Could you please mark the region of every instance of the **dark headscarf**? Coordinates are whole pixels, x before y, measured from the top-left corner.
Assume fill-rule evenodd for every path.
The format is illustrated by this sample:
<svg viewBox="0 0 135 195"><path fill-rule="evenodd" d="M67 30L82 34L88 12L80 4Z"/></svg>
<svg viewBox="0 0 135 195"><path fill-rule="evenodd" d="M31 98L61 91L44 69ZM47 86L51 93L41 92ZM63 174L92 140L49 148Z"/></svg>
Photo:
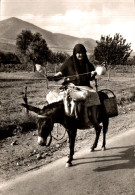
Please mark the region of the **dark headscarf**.
<svg viewBox="0 0 135 195"><path fill-rule="evenodd" d="M76 75L74 76L73 77L73 81L72 81L75 85L90 86L89 81L91 80L91 76L90 72L94 70L94 66L90 63L87 57L86 52L87 52L85 47L81 44L76 44L73 50L73 55L63 64L61 68L61 73L62 71L63 76L71 76L69 77L70 79L68 80L72 80L72 75ZM77 52L78 53L83 53L84 57L82 60L78 60L76 57ZM88 73L90 74L87 74Z"/></svg>
<svg viewBox="0 0 135 195"><path fill-rule="evenodd" d="M82 54L86 55L86 51L87 52L85 47L81 44L76 44L73 50L73 54L75 57L77 53L84 53Z"/></svg>

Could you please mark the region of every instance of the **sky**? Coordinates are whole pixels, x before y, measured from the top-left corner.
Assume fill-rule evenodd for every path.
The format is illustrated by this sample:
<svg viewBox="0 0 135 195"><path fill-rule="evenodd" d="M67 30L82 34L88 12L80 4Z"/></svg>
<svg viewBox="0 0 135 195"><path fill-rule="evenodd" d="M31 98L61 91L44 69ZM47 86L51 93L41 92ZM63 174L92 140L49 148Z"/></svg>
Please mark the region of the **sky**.
<svg viewBox="0 0 135 195"><path fill-rule="evenodd" d="M12 17L16 17L18 18L34 24L46 30L56 33L60 33L82 38L91 38L96 40L100 40L101 35L108 36L106 35L114 36L114 34L119 33L128 41L125 43L131 43L131 47L135 52L135 0L0 0L1 4L0 5L0 21Z"/></svg>

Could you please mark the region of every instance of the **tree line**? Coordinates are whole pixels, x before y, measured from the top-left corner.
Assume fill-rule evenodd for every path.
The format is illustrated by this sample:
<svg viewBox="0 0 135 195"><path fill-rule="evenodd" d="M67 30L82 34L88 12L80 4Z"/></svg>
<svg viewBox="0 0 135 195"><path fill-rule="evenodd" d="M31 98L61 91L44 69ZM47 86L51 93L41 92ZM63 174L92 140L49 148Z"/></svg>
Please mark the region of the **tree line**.
<svg viewBox="0 0 135 195"><path fill-rule="evenodd" d="M54 64L56 65L63 63L69 56L67 53L63 52L52 52L49 48L45 40L40 33L36 32L37 33L33 33L29 30L22 30L22 32L17 36L16 41L17 50L16 53L8 52L8 53L0 51L0 64L20 64L20 66L26 66L30 63L32 67L35 72L35 64L39 64L46 67L48 62L49 62L49 69L55 70L54 69ZM132 51L130 43L126 43L126 39L125 39L118 33L116 33L113 38L109 35L105 36L101 35L100 41L96 41L97 46L96 46L92 55L90 56L90 60L95 64L100 64L105 63L106 65L107 66L120 64L125 65L123 64L130 65L135 65L135 56L131 58L130 56Z"/></svg>
<svg viewBox="0 0 135 195"><path fill-rule="evenodd" d="M14 53L10 52L6 52L0 51L0 63L7 64L16 64L20 63L20 60L18 56Z"/></svg>

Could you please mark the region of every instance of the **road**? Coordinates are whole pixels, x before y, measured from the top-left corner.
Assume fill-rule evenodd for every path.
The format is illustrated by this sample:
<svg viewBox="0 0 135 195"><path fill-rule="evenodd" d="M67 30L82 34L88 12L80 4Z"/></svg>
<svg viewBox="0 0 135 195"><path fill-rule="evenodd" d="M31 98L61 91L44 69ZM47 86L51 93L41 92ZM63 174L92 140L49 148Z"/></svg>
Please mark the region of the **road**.
<svg viewBox="0 0 135 195"><path fill-rule="evenodd" d="M86 194L95 195L131 195L135 194L135 129L131 129L120 135L114 137L107 140L107 151L100 151L98 147L95 152L89 153L89 148L87 147L80 151L76 153L74 157L73 166L69 168L64 168L66 159L65 157L54 162L38 170L35 170L26 174L26 173L18 177L13 180L6 182L0 185L0 194L3 195L88 195Z"/></svg>

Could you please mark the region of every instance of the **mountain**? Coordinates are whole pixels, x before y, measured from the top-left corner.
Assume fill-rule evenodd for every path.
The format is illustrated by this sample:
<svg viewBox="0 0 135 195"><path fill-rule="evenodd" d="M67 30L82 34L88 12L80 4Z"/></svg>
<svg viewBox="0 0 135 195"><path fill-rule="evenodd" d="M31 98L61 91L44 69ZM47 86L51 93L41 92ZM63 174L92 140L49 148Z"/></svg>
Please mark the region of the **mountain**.
<svg viewBox="0 0 135 195"><path fill-rule="evenodd" d="M91 53L93 52L94 48L96 45L96 41L92 39L88 38L80 38L63 34L57 33L53 33L49 31L43 29L33 24L19 19L14 17L8 19L0 21L0 50L9 51L14 51L15 49L16 38L18 34L20 34L22 30L30 30L32 33L39 32L43 37L46 41L49 48L54 51L64 51L70 53L71 53L75 44L80 43L84 44L88 52Z"/></svg>

